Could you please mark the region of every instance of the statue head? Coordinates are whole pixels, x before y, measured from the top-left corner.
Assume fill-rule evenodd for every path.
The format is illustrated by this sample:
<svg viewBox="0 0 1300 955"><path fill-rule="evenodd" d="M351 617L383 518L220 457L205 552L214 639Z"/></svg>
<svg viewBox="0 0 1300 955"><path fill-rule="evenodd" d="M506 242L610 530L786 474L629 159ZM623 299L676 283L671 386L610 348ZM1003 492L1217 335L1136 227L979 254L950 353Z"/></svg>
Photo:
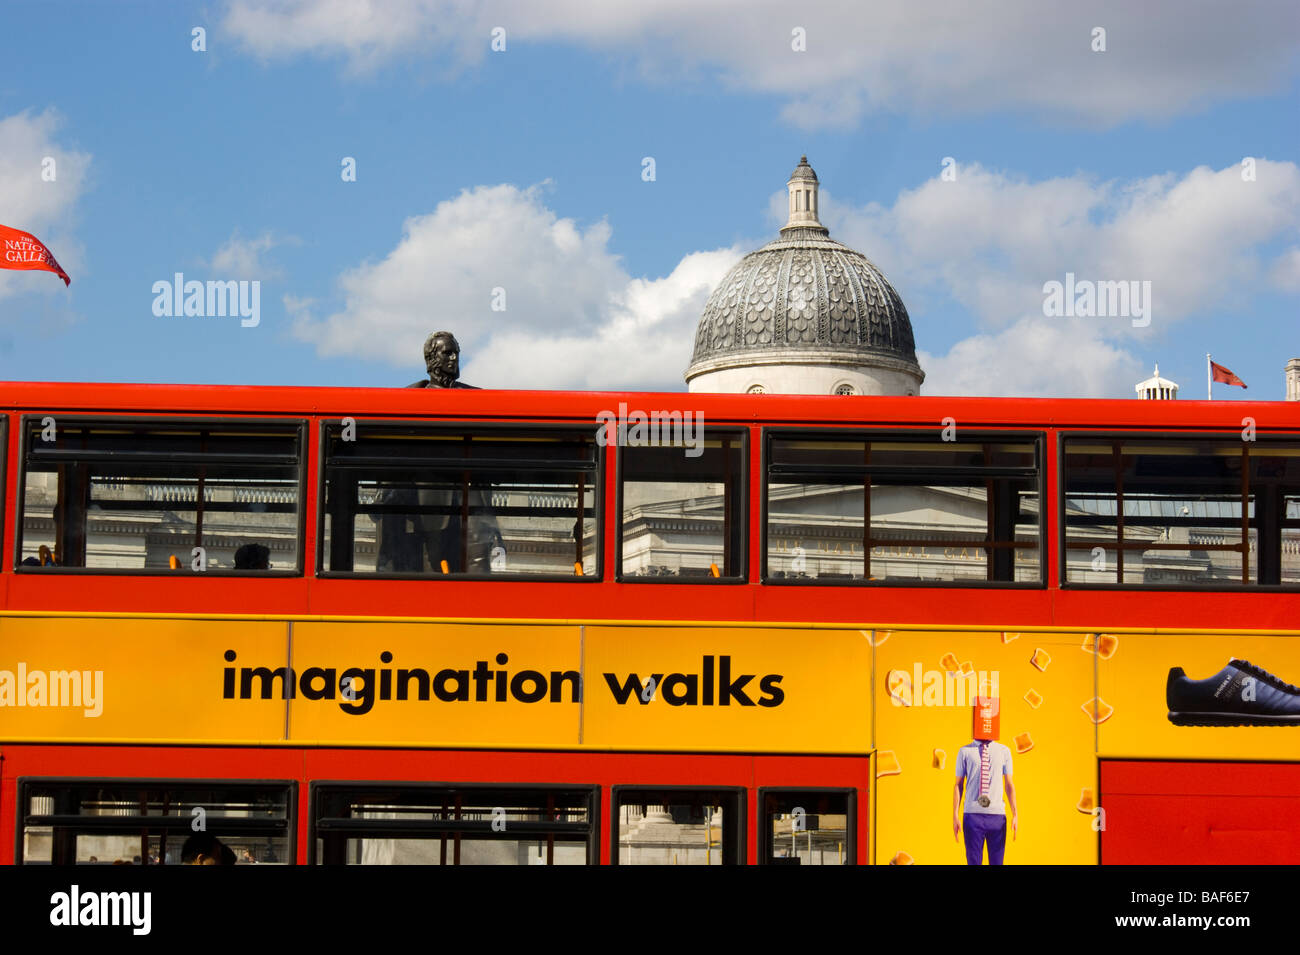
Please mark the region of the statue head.
<svg viewBox="0 0 1300 955"><path fill-rule="evenodd" d="M459 377L459 357L460 347L454 335L446 331L438 331L429 336L424 344L423 351L427 369L431 383L439 387L451 387Z"/></svg>

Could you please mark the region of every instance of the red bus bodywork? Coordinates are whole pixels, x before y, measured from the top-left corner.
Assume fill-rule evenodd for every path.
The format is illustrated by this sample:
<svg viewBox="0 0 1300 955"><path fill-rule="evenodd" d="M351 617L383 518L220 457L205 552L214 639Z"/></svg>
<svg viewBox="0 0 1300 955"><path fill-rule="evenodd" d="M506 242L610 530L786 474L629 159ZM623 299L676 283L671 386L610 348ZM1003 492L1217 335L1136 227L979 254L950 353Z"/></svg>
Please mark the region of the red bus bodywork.
<svg viewBox="0 0 1300 955"><path fill-rule="evenodd" d="M464 620L632 621L903 626L1017 628L1288 629L1300 619L1300 592L1199 592L1063 588L1060 584L1058 434L1077 431L1170 434L1240 433L1248 416L1261 434L1300 434L1300 403L738 395L84 384L10 383L3 386L7 427L0 603L6 613L33 612L351 617L373 615ZM633 407L701 412L706 425L749 428L747 582L731 585L620 583L614 579L617 471L608 457L602 472L603 580L575 582L414 581L317 577L320 424L348 416L364 420L593 424L622 401ZM23 460L21 417L27 414L302 419L308 422L303 574L293 578L208 578L180 574L161 588L156 577L105 574L66 576L13 573L18 498L15 466ZM763 495L762 430L769 427L935 430L951 418L960 432L1019 431L1045 435L1045 587L860 587L765 585L759 580L763 543L757 504ZM302 800L312 780L411 778L592 784L601 787L601 845L610 845L610 786L700 784L743 787L747 792L746 859L756 859L754 799L759 787L840 786L858 790L857 859L871 861L870 756L441 750L100 746L7 744L0 755L0 860L15 858L15 778L26 775L104 777L279 779L298 781ZM1100 773L1101 792L1114 779L1117 800L1144 798L1121 791L1134 777L1112 769ZM298 862L307 861L308 812L296 816ZM1138 861L1118 841L1103 861ZM873 861L888 862L889 849L880 846Z"/></svg>

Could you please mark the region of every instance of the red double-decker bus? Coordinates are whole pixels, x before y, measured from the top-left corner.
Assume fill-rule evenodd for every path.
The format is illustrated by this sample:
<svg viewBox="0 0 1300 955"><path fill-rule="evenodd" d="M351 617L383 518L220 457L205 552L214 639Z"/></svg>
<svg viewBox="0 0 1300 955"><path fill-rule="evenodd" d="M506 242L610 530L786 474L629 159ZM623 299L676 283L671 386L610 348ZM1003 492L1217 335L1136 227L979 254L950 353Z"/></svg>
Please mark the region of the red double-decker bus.
<svg viewBox="0 0 1300 955"><path fill-rule="evenodd" d="M20 864L177 863L194 832L214 834L244 863L896 864L965 862L952 795L977 700L992 701L1016 786L1007 863L1300 861L1300 750L1286 720L1267 724L1246 705L1236 725L1200 725L1169 703L1172 674L1208 681L1234 657L1280 695L1300 673L1300 404L41 384L11 383L4 419L4 552L0 596L0 856Z"/></svg>

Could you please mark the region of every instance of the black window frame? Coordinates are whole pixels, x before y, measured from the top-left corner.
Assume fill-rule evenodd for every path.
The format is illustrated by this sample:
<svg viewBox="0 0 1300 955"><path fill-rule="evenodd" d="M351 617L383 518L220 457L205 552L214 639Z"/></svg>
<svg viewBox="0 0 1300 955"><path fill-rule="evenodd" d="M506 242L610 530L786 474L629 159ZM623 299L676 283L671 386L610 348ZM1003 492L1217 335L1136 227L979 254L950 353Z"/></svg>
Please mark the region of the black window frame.
<svg viewBox="0 0 1300 955"><path fill-rule="evenodd" d="M1300 432L1257 432L1254 441L1242 441L1240 428L1221 431L1199 430L1150 432L1146 431L1088 430L1061 430L1057 432L1057 535L1056 548L1059 567L1059 587L1064 590L1138 591L1180 593L1215 592L1249 593L1281 593L1300 592L1300 583L1259 584L1257 580L1250 582L1199 583L1180 585L1169 583L1123 583L1117 560L1117 582L1084 582L1068 580L1068 557L1069 549L1066 507L1069 483L1066 469L1067 447L1071 440L1118 443L1163 444L1175 445L1181 442L1211 441L1244 447L1248 459L1251 450L1271 443L1295 445L1300 450ZM1289 522L1282 512L1278 526L1280 542L1281 529L1290 526L1300 527L1300 520ZM1243 544L1249 548L1249 534L1243 534ZM1257 553L1255 566L1259 567L1261 555ZM1245 487L1250 488L1248 472ZM1257 542L1263 537L1257 529Z"/></svg>
<svg viewBox="0 0 1300 955"><path fill-rule="evenodd" d="M252 829L277 830L282 827L287 841L285 865L295 865L297 859L298 781L291 779L252 779L155 777L21 776L16 780L16 797L14 865L42 865L23 861L23 834L30 820L51 820L47 824L57 831L60 819L66 820L63 826L84 833L88 828L74 826L74 820L96 820L88 829L107 832L129 829L142 818L167 822L155 828L193 834L192 819L187 816L150 817L146 816L33 816L28 813L30 789L37 786L70 788L85 787L151 789L186 789L283 790L286 796L286 815L283 821L238 817L241 823L253 822ZM225 832L242 828L226 821L222 816L205 820L205 830L218 838ZM51 866L67 864L53 859Z"/></svg>
<svg viewBox="0 0 1300 955"><path fill-rule="evenodd" d="M733 558L738 567L737 574L721 574L716 578L704 575L675 576L625 575L622 566L623 544L623 499L624 477L623 462L625 447L619 446L615 455L616 497L613 519L616 523L614 560L615 566L614 580L620 583L661 585L670 584L707 584L712 586L745 584L749 582L750 511L749 507L750 457L750 429L743 425L706 426L704 436L705 441L718 436L740 436L740 466L738 490L732 509L731 521L738 537L737 552Z"/></svg>
<svg viewBox="0 0 1300 955"><path fill-rule="evenodd" d="M795 794L821 794L838 795L843 794L847 796L846 824L846 855L844 865L852 866L857 864L858 817L857 812L858 789L854 787L780 786L764 786L757 789L756 803L757 849L758 853L757 864L762 865L772 864L772 846L770 829L766 821L765 799L768 794L788 795Z"/></svg>
<svg viewBox="0 0 1300 955"><path fill-rule="evenodd" d="M768 565L769 545L769 486L772 473L772 445L774 440L783 439L815 441L865 441L934 443L938 436L935 428L903 428L891 430L879 428L810 428L764 427L760 511L760 580L764 585L825 587L994 589L1039 590L1048 588L1047 556L1049 549L1047 518L1049 496L1046 484L1046 431L1039 429L1014 430L960 426L955 444L1022 443L1033 447L1035 487L1038 503L1037 544L1039 564L1037 580L914 580L897 578L876 580L777 578L772 576ZM981 542L962 542L962 546L988 550ZM869 533L869 523L864 519L864 532Z"/></svg>
<svg viewBox="0 0 1300 955"><path fill-rule="evenodd" d="M416 429L429 433L455 436L476 433L526 436L530 433L590 437L594 447L591 485L593 518L596 523L594 572L590 575L566 574L494 572L489 574L389 572L340 571L328 569L325 548L325 521L329 505L327 496L328 474L327 452L330 429L340 430L343 426L343 417L320 418L317 431L317 484L315 577L336 579L462 582L468 581L600 583L603 578L605 533L605 455L596 438L598 426L561 421L543 423L531 422L484 422L469 420L454 420L353 418L356 428L405 432Z"/></svg>
<svg viewBox="0 0 1300 955"><path fill-rule="evenodd" d="M724 846L729 833L735 844L734 858L727 860L725 847L721 849L724 858L720 865L746 865L748 822L747 791L745 787L725 785L660 785L648 783L644 784L620 784L611 786L611 804L608 864L616 866L620 865L619 855L621 844L619 832L619 812L625 793L644 793L653 796L670 796L675 793L688 793L719 797L717 804L727 808L722 798L735 800L735 818L733 822L725 822ZM671 800L653 799L637 801L642 804L662 803L671 806Z"/></svg>
<svg viewBox="0 0 1300 955"><path fill-rule="evenodd" d="M142 577L175 576L179 573L188 578L214 577L219 578L294 578L304 576L307 515L308 459L308 420L296 417L176 417L78 414L63 416L46 412L23 414L21 421L21 443L17 472L15 531L13 538L12 566L15 573ZM32 426L48 416L54 418L57 427L79 427L91 429L136 428L179 431L201 429L217 432L224 430L236 431L263 428L292 430L297 444L297 509L296 566L263 570L214 568L200 572L191 570L189 563L182 561L179 569L163 568L97 568L56 565L37 568L21 566L23 541L22 528L25 512L25 494L29 455L27 441Z"/></svg>
<svg viewBox="0 0 1300 955"><path fill-rule="evenodd" d="M577 791L587 793L586 865L598 865L600 856L601 826L601 787L595 783L515 783L507 781L498 783L440 781L319 779L311 781L309 787L307 850L307 866L326 865L317 858L317 842L323 840L321 822L327 820L326 831L344 839L374 837L402 838L400 826L378 826L373 824L395 822L401 820L371 820L351 821L322 816L324 797L322 790L341 792L372 789L384 789L415 793L426 792L528 792ZM547 832L580 832L576 824L517 823L498 834L492 831L490 822L464 821L459 826L486 833L482 839L508 841L519 835L543 835ZM428 821L422 825L427 829L453 833L457 830L453 824Z"/></svg>

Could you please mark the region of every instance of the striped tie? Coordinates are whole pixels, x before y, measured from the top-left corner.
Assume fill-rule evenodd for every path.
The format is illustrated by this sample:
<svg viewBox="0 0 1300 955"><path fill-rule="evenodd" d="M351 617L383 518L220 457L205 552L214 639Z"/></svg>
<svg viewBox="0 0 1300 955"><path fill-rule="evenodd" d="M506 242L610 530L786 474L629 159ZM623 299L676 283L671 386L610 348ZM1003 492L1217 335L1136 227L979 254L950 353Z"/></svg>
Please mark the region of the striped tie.
<svg viewBox="0 0 1300 955"><path fill-rule="evenodd" d="M991 770L988 741L981 741L980 746L980 752L981 766L979 796L985 795L990 790L990 782Z"/></svg>

